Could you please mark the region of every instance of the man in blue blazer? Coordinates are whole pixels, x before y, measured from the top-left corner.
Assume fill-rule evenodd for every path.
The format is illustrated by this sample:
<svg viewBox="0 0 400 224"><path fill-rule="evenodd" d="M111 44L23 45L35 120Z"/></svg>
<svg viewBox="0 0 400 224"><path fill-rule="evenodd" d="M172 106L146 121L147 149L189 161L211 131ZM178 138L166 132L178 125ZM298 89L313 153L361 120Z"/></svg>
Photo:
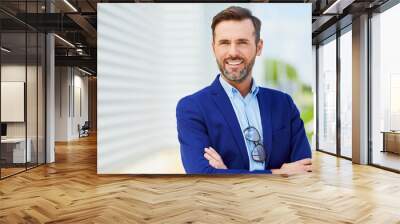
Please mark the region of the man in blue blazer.
<svg viewBox="0 0 400 224"><path fill-rule="evenodd" d="M263 47L263 41L260 37L261 21L247 9L233 6L222 11L215 16L212 23L213 41L212 45L220 73L211 85L195 93L180 100L176 110L178 136L180 144L182 162L187 173L194 174L217 174L266 173L290 175L300 173L312 171L310 146L306 137L303 123L300 117L299 112L290 96L284 93L274 90L257 86L252 77L252 68L255 62L255 58L260 55Z"/></svg>

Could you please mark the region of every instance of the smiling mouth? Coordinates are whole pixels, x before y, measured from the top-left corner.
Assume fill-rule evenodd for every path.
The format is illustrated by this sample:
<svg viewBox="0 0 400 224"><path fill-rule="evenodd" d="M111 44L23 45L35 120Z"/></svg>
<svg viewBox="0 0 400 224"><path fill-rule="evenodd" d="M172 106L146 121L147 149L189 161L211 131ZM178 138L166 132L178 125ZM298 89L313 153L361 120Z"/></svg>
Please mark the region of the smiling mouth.
<svg viewBox="0 0 400 224"><path fill-rule="evenodd" d="M229 59L227 60L226 60L225 64L235 66L239 65L243 63L243 60L242 59L238 59L232 60L233 59Z"/></svg>

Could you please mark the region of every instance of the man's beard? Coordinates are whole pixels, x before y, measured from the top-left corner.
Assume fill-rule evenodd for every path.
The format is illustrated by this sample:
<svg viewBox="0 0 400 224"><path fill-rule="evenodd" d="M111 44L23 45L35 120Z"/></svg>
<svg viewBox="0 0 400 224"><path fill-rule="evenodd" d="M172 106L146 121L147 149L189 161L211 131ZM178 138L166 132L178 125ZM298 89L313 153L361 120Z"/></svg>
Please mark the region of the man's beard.
<svg viewBox="0 0 400 224"><path fill-rule="evenodd" d="M246 65L245 65L243 69L239 71L239 74L237 75L231 73L226 69L224 69L225 61L229 59L224 60L222 64L217 60L217 63L220 71L223 76L224 77L229 80L234 82L239 83L243 82L251 73L253 66L255 62L255 57L251 59L251 61ZM242 58L235 58L243 60L243 64L246 61Z"/></svg>

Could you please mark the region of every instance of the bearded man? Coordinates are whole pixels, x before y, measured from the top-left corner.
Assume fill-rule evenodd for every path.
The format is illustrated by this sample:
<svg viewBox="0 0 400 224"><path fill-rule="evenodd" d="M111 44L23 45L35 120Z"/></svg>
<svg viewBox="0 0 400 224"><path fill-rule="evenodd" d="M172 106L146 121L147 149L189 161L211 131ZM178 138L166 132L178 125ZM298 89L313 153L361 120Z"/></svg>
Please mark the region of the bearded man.
<svg viewBox="0 0 400 224"><path fill-rule="evenodd" d="M312 171L311 150L298 109L289 95L282 92L258 86L252 77L252 70L256 57L261 54L263 47L263 41L260 37L261 22L257 17L253 16L250 10L241 7L233 6L218 13L213 19L211 27L213 36L212 47L220 72L211 85L191 95L184 97L179 102L176 109L178 136L180 144L181 157L186 173L193 174L230 174L253 173L267 173L288 175Z"/></svg>

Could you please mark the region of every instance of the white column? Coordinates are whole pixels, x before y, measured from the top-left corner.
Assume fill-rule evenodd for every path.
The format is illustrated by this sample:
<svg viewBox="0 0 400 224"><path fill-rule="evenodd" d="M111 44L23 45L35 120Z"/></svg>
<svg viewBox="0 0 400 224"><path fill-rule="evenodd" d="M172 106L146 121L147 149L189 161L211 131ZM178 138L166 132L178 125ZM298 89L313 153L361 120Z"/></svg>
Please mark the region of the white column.
<svg viewBox="0 0 400 224"><path fill-rule="evenodd" d="M55 146L54 142L55 128L55 45L54 34L50 33L46 35L46 97L46 163L50 163L55 162ZM54 6L51 1L46 1L47 12L54 12Z"/></svg>
<svg viewBox="0 0 400 224"><path fill-rule="evenodd" d="M51 163L55 161L55 148L54 144L55 124L55 55L54 50L55 46L54 41L54 34L47 34L46 39L46 43L47 47L46 56L47 63L46 80L47 89L46 94L46 124L46 163Z"/></svg>

